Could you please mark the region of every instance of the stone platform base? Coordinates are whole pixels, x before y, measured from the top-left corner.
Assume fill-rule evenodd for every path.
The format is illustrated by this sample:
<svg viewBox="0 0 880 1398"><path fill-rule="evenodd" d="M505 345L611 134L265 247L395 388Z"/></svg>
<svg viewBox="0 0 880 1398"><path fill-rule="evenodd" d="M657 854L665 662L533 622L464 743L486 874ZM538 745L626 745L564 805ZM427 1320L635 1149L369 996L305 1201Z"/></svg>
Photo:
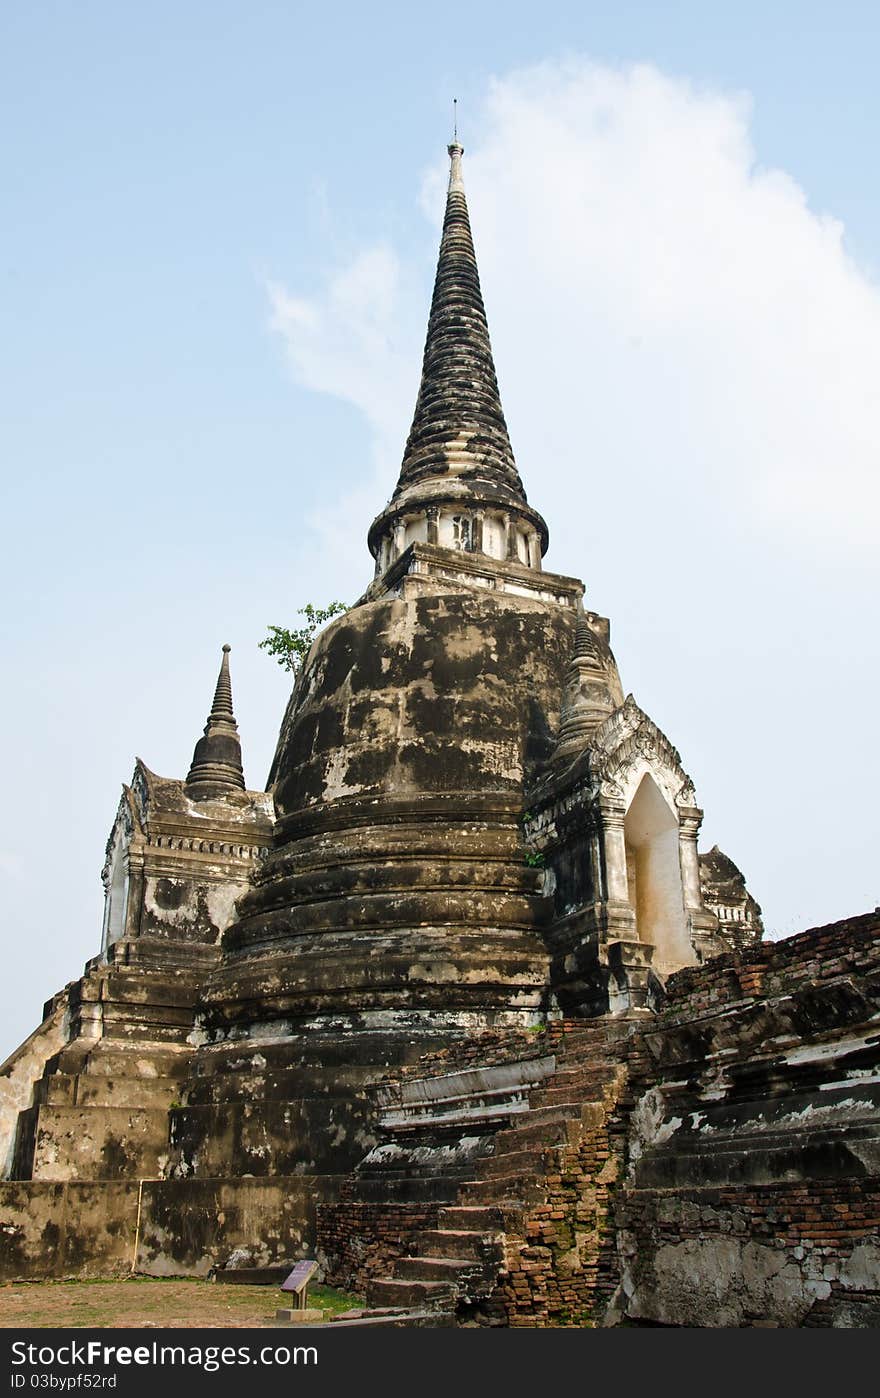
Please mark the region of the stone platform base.
<svg viewBox="0 0 880 1398"><path fill-rule="evenodd" d="M101 1277L137 1274L156 1276L207 1276L214 1268L271 1268L307 1253L314 1237L316 1204L335 1201L343 1177L298 1175L243 1179L225 1178L170 1180L62 1182L34 1181L0 1183L0 1236L4 1237L0 1260L0 1281L73 1277Z"/></svg>

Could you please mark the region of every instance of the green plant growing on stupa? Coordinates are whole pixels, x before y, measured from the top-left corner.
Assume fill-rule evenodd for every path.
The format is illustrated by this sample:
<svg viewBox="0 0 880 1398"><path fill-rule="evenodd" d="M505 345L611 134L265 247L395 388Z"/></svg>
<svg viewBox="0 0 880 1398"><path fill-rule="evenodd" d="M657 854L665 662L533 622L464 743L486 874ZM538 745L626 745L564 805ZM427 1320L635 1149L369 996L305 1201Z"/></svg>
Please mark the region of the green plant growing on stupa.
<svg viewBox="0 0 880 1398"><path fill-rule="evenodd" d="M268 635L259 643L259 648L265 650L283 668L297 674L309 652L315 633L326 622L348 610L348 606L340 601L333 601L325 607L317 607L310 603L299 609L299 614L306 616L306 625L296 631L273 625L268 626Z"/></svg>

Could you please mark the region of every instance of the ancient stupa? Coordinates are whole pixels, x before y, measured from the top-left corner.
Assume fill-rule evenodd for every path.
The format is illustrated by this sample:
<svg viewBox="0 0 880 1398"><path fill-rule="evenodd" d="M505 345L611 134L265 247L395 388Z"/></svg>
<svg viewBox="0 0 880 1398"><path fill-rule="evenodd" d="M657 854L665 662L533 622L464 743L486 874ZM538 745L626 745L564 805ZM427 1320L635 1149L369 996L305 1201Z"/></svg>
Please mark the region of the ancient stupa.
<svg viewBox="0 0 880 1398"><path fill-rule="evenodd" d="M294 683L265 792L245 788L226 646L211 712L185 781L158 777L138 760L106 848L104 943L84 974L48 1003L42 1025L5 1065L1 1116L7 1178L0 1190L9 1275L65 1275L132 1269L160 1274L250 1271L280 1266L317 1250L329 1273L361 1228L365 1255L388 1262L388 1230L422 1227L443 1236L441 1209L491 1231L497 1197L479 1176L517 1112L544 1112L517 1150L511 1197L521 1208L533 1187L521 1173L573 1081L616 1083L613 1048L663 1012L670 977L724 954L737 960L761 941L760 911L733 862L719 850L697 853L702 811L676 748L621 685L606 619L586 607L582 582L543 570L549 528L525 495L502 411L461 173L462 147L455 143L418 400L394 494L367 531L374 575L359 601L318 635ZM434 1273L409 1277L428 1296L442 1281L442 1252ZM411 1305L392 1277L372 1300ZM585 1036L566 1069L562 1040L580 1024ZM472 1202L453 1202L464 1180L474 1187Z"/></svg>

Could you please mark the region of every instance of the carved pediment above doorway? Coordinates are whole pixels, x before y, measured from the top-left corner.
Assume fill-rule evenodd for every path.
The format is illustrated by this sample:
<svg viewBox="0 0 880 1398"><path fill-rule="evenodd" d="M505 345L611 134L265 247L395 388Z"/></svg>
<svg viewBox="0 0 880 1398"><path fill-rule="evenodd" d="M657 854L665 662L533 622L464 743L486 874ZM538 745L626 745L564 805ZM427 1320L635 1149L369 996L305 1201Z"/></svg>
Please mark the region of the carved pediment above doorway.
<svg viewBox="0 0 880 1398"><path fill-rule="evenodd" d="M696 795L693 783L682 765L679 752L630 694L621 706L614 710L596 731L590 745L590 771L594 793L600 800L628 805L644 775L650 773L673 808L695 807Z"/></svg>

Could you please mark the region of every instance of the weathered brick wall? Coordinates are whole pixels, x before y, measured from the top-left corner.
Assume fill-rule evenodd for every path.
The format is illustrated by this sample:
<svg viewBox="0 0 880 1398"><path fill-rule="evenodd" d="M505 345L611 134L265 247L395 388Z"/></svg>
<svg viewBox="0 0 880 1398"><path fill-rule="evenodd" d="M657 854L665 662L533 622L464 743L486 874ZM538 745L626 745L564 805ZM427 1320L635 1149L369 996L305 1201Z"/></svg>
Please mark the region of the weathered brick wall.
<svg viewBox="0 0 880 1398"><path fill-rule="evenodd" d="M600 1324L609 1299L618 1284L615 1240L609 1205L619 1168L619 1159L604 1125L591 1131L580 1145L562 1150L557 1173L545 1175L546 1200L529 1208L522 1237L507 1233L504 1266L497 1290L483 1308L484 1322L519 1327L579 1327Z"/></svg>
<svg viewBox="0 0 880 1398"><path fill-rule="evenodd" d="M672 976L667 985L669 1001L659 1020L660 1024L679 1021L749 997L775 995L791 991L802 986L825 982L846 973L862 977L880 969L880 913L876 911L810 930L778 942L762 942L738 952L725 954L700 967L687 968Z"/></svg>
<svg viewBox="0 0 880 1398"><path fill-rule="evenodd" d="M436 1227L440 1205L434 1202L422 1202L406 1204L364 1202L349 1198L333 1204L319 1206L317 1212L317 1256L321 1260L328 1282L356 1295L365 1295L370 1279L390 1276L396 1259L412 1254L418 1232Z"/></svg>
<svg viewBox="0 0 880 1398"><path fill-rule="evenodd" d="M581 1089L584 1104L582 1119L569 1125L567 1143L548 1151L535 1176L534 1191L539 1200L527 1206L520 1226L508 1226L505 1237L505 1259L494 1292L471 1313L478 1324L516 1327L581 1327L602 1324L610 1299L620 1283L612 1207L614 1191L623 1167L624 1142L616 1107L627 1083L626 1062L614 1060L614 1046L597 1054L592 1066L592 1086L585 1081ZM585 1034L596 1036L580 1019L554 1022L548 1029L546 1051L555 1051L560 1069L570 1070L584 1054L578 1047Z"/></svg>
<svg viewBox="0 0 880 1398"><path fill-rule="evenodd" d="M616 1300L617 1314L631 1323L722 1326L880 1326L880 915L873 913L717 959L671 978L668 1004L655 1022L645 1027L628 1045L629 1093L620 1109L627 1128L627 1170L614 1206L622 1284Z"/></svg>
<svg viewBox="0 0 880 1398"><path fill-rule="evenodd" d="M777 1326L880 1325L880 1289L877 1269L880 1258L880 1187L855 1180L835 1180L801 1184L779 1183L750 1188L706 1189L671 1198L667 1191L626 1190L616 1211L620 1245L636 1282L636 1304L627 1308L631 1319L645 1318L668 1325L706 1324L725 1327ZM854 1312L853 1320L843 1319L848 1309Z"/></svg>

